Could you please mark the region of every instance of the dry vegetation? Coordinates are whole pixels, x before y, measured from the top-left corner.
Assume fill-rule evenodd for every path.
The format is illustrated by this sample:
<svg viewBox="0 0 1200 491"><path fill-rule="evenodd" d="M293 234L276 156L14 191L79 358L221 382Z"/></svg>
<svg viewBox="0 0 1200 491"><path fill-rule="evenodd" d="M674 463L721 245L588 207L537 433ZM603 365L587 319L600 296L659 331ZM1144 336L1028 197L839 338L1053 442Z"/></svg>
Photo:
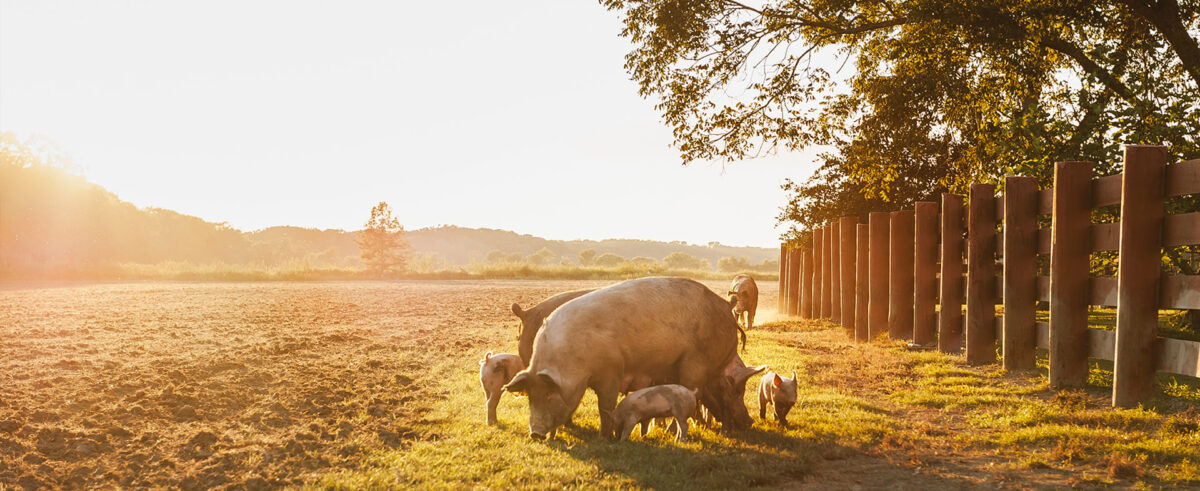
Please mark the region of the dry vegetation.
<svg viewBox="0 0 1200 491"><path fill-rule="evenodd" d="M593 281L491 281L350 283L9 285L0 291L0 486L139 487L415 486L430 487L494 486L573 487L594 485L668 488L772 486L827 488L883 487L934 488L1099 485L1200 486L1200 394L1194 385L1176 384L1151 407L1120 412L1107 408L1104 370L1095 370L1093 388L1057 394L1045 387L1043 371L1012 373L964 366L960 357L904 350L899 343L853 344L827 323L770 322L752 332L746 361L801 375L800 404L792 411L790 430L765 421L737 435L697 429L694 441L676 445L664 431L654 430L646 441L617 443L597 440L595 399L589 394L571 426L549 443L532 443L525 435L525 400L504 397L498 427L486 427L476 362L485 350L515 352L516 323L506 307L515 300L525 306L559 291L605 284ZM763 281L764 306L774 305L772 284Z"/></svg>

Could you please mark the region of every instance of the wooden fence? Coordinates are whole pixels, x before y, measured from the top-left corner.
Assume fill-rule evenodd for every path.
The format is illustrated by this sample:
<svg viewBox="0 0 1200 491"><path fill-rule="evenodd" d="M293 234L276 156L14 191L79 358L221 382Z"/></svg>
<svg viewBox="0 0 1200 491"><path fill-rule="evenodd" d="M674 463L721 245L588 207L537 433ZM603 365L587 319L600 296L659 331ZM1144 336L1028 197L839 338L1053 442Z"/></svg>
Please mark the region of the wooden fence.
<svg viewBox="0 0 1200 491"><path fill-rule="evenodd" d="M1200 378L1200 342L1157 337L1159 309L1200 309L1200 276L1163 275L1163 248L1200 244L1200 212L1165 215L1167 198L1200 192L1200 159L1167 165L1165 146L1126 146L1124 173L1096 178L1090 162L1060 162L1054 168L1054 187L1039 191L1035 178L1007 176L1002 197L991 184L972 184L969 198L943 193L940 202L918 202L912 210L870 214L867 224L854 217L842 218L810 233L800 248L781 244L780 313L838 321L853 339L866 342L886 331L892 339L906 339L950 353L964 351L970 364L996 363L997 341L1005 369L1033 368L1037 348L1049 349L1049 380L1053 387L1082 386L1088 375L1088 357L1114 361L1113 406L1130 407L1147 400L1154 392L1156 370ZM1090 276L1091 254L1104 251L1117 251L1117 276ZM1088 327L1089 306L1116 307L1116 331ZM1093 223L1094 209L1119 206L1119 222ZM1036 322L1039 305L1048 311L1048 323Z"/></svg>

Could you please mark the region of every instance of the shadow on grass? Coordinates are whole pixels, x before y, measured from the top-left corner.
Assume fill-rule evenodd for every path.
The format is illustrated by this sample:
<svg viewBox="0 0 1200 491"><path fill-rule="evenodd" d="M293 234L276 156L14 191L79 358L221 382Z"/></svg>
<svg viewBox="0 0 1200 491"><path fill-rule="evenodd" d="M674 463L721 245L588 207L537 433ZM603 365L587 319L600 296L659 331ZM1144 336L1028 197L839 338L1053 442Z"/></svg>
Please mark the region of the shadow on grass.
<svg viewBox="0 0 1200 491"><path fill-rule="evenodd" d="M908 480L914 473L912 468L890 463L885 457L866 455L856 448L836 443L834 438L805 439L785 433L783 429L755 427L740 431L722 432L696 427L688 442L673 442L674 435L656 427L643 439L635 435L631 441L608 441L599 437L595 428L579 426L561 428L560 433L573 438L573 444L561 438L544 443L549 447L595 466L604 473L613 475L633 486L659 489L730 488L773 487L805 481L814 486L827 487L825 483L818 481L821 468L848 459L869 459L874 461L873 472ZM921 475L921 487L960 488L976 484L965 480ZM878 482L874 476L869 481Z"/></svg>

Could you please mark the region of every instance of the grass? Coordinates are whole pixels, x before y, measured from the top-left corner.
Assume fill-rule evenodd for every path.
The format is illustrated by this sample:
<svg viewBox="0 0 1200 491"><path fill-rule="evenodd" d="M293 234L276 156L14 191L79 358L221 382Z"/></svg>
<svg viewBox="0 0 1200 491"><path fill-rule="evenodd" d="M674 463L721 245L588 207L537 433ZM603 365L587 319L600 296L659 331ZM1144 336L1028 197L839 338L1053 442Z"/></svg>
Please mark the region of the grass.
<svg viewBox="0 0 1200 491"><path fill-rule="evenodd" d="M433 369L445 400L433 405L431 437L406 448L376 452L361 469L327 474L313 484L318 487L343 488L407 486L424 487L645 487L666 489L784 486L803 481L838 486L939 488L1010 482L1022 486L1053 486L1135 484L1150 486L1200 484L1200 390L1186 389L1183 398L1164 396L1153 406L1130 410L1112 410L1103 387L1055 393L1046 387L1044 371L1006 372L996 367L969 367L960 356L905 350L900 342L881 341L867 346L848 342L841 330L820 322L770 322L750 332L748 351L742 355L748 364L770 364L773 371L797 372L801 380L798 404L789 416L790 429L759 419L749 431L728 434L700 427L691 442L676 444L666 432L654 429L645 441L611 442L597 438L595 398L589 393L570 427L549 443L526 438L526 402L506 396L501 405L499 427L484 427L482 400L471 355L444 361ZM746 405L756 417L755 376L747 388Z"/></svg>
<svg viewBox="0 0 1200 491"><path fill-rule="evenodd" d="M848 397L813 397L809 405L834 410L819 424L796 424L792 430L781 430L771 423L758 422L753 429L736 435L725 435L707 428L693 428L691 441L675 445L672 435L657 427L645 441L611 442L599 439L594 394L588 393L573 425L559 432L559 438L546 443L529 441L525 424L527 411L525 401L506 395L500 406L500 426L483 426L483 402L472 354L433 366L434 378L446 381L440 393L447 398L434 408L430 418L439 422L428 429L435 437L401 450L380 452L360 471L327 475L316 484L323 487L390 487L395 486L444 487L474 486L497 487L540 487L629 486L671 489L682 487L723 488L742 487L749 483L762 486L798 479L806 474L828 439L812 437L837 431L831 424L834 413L850 418L870 414ZM753 343L747 358L783 359L789 351L777 344ZM779 370L800 368L795 362ZM794 422L801 422L796 411L792 416Z"/></svg>

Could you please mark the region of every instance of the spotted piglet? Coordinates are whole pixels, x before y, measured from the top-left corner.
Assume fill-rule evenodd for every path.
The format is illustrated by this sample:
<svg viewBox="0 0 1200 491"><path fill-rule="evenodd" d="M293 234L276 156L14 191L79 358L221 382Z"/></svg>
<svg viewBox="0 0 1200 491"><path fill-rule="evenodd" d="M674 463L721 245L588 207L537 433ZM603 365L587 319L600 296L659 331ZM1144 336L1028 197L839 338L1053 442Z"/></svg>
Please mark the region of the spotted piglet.
<svg viewBox="0 0 1200 491"><path fill-rule="evenodd" d="M497 423L496 410L505 385L524 367L521 359L518 355L510 354L494 354L489 350L483 359L479 361L480 369L480 381L486 396L487 418L487 425L493 425Z"/></svg>
<svg viewBox="0 0 1200 491"><path fill-rule="evenodd" d="M761 379L759 390L760 419L766 419L766 406L769 404L774 406L776 420L785 427L787 427L786 416L797 400L797 379L794 371L792 378L785 378L773 372L767 372Z"/></svg>
<svg viewBox="0 0 1200 491"><path fill-rule="evenodd" d="M676 441L687 440L688 418L696 413L698 391L674 384L655 386L632 392L617 405L615 413L617 436L622 440L628 440L633 430L638 424L657 418L673 417L677 427Z"/></svg>

